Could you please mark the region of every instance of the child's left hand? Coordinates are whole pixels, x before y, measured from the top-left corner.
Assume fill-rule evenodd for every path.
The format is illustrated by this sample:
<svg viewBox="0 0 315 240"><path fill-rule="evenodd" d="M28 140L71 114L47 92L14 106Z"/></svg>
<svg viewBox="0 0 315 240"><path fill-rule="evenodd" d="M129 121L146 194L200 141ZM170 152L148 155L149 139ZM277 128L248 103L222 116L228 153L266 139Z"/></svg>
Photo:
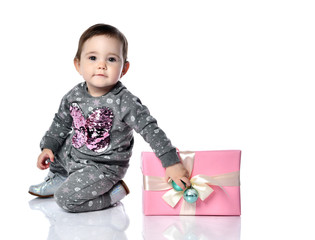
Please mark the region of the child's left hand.
<svg viewBox="0 0 315 240"><path fill-rule="evenodd" d="M177 185L183 189L185 189L185 187L182 181L186 183L186 187L189 187L191 184L189 178L189 174L187 170L183 165L182 163L177 163L166 168L165 175L165 179L167 182L170 177Z"/></svg>

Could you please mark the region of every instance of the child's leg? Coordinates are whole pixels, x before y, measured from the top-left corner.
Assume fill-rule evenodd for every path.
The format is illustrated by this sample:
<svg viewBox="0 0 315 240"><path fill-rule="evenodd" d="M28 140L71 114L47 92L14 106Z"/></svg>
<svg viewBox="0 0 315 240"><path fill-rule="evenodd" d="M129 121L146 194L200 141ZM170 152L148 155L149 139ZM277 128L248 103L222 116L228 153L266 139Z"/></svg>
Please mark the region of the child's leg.
<svg viewBox="0 0 315 240"><path fill-rule="evenodd" d="M71 174L55 193L55 198L58 205L64 209L71 212L80 212L93 211L103 209L108 207L112 204L111 191L113 187L119 180L118 176L105 173L95 166L89 165ZM123 196L124 196L129 192L126 190ZM115 185L114 189L118 188ZM117 190L122 190L121 188Z"/></svg>
<svg viewBox="0 0 315 240"><path fill-rule="evenodd" d="M61 164L61 158L60 160L59 156L55 156L55 161L50 163L50 164L49 168L50 172L55 173L57 173L62 176L67 177L68 175L68 173L63 164Z"/></svg>
<svg viewBox="0 0 315 240"><path fill-rule="evenodd" d="M71 158L69 158L69 156L71 149L71 141L70 134L67 139L65 141L63 145L60 149L55 155L55 161L51 163L49 168L51 172L56 173L57 173L62 176L67 177L68 177L69 173L68 175L69 162L71 162Z"/></svg>

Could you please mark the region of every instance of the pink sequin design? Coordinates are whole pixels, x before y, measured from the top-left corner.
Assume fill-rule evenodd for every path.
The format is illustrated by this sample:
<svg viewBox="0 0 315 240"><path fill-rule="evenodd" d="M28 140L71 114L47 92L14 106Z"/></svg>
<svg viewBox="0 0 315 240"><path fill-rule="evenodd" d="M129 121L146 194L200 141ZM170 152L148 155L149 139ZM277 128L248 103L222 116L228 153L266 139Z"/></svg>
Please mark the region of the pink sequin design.
<svg viewBox="0 0 315 240"><path fill-rule="evenodd" d="M101 152L105 150L108 146L110 142L110 136L109 132L112 126L113 117L113 113L110 109L106 107L94 109L85 120L82 111L77 103L73 103L70 107L70 113L73 119L73 126L75 133L72 138L72 145L76 148L80 148L85 145L89 149L96 152Z"/></svg>

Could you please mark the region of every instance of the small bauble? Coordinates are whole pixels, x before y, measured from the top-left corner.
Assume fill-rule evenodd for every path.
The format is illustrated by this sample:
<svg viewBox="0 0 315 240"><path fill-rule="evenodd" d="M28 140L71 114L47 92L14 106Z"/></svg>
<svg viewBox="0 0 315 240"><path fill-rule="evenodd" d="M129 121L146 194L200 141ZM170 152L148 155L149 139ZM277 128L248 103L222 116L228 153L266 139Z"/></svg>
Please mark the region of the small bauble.
<svg viewBox="0 0 315 240"><path fill-rule="evenodd" d="M183 196L186 202L187 201L189 203L195 203L197 201L198 197L198 191L196 189L192 188L187 188L189 189L186 189L183 195Z"/></svg>
<svg viewBox="0 0 315 240"><path fill-rule="evenodd" d="M172 182L172 186L174 190L179 191L183 191L183 189L177 185L173 180ZM182 181L182 182L184 185L186 189L186 184Z"/></svg>

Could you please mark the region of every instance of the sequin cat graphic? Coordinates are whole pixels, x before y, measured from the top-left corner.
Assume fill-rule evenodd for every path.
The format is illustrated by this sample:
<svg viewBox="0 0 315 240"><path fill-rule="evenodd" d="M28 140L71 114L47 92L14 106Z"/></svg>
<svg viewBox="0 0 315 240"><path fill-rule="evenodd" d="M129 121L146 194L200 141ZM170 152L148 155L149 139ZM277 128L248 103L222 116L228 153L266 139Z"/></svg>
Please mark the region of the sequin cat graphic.
<svg viewBox="0 0 315 240"><path fill-rule="evenodd" d="M107 149L110 142L110 134L109 132L112 126L113 116L114 118L112 111L106 107L94 109L88 116L85 120L82 111L80 107L77 103L72 103L70 107L70 113L73 119L73 128L75 133L72 138L72 145L76 148L80 148L85 145L89 149L95 152L101 152Z"/></svg>

